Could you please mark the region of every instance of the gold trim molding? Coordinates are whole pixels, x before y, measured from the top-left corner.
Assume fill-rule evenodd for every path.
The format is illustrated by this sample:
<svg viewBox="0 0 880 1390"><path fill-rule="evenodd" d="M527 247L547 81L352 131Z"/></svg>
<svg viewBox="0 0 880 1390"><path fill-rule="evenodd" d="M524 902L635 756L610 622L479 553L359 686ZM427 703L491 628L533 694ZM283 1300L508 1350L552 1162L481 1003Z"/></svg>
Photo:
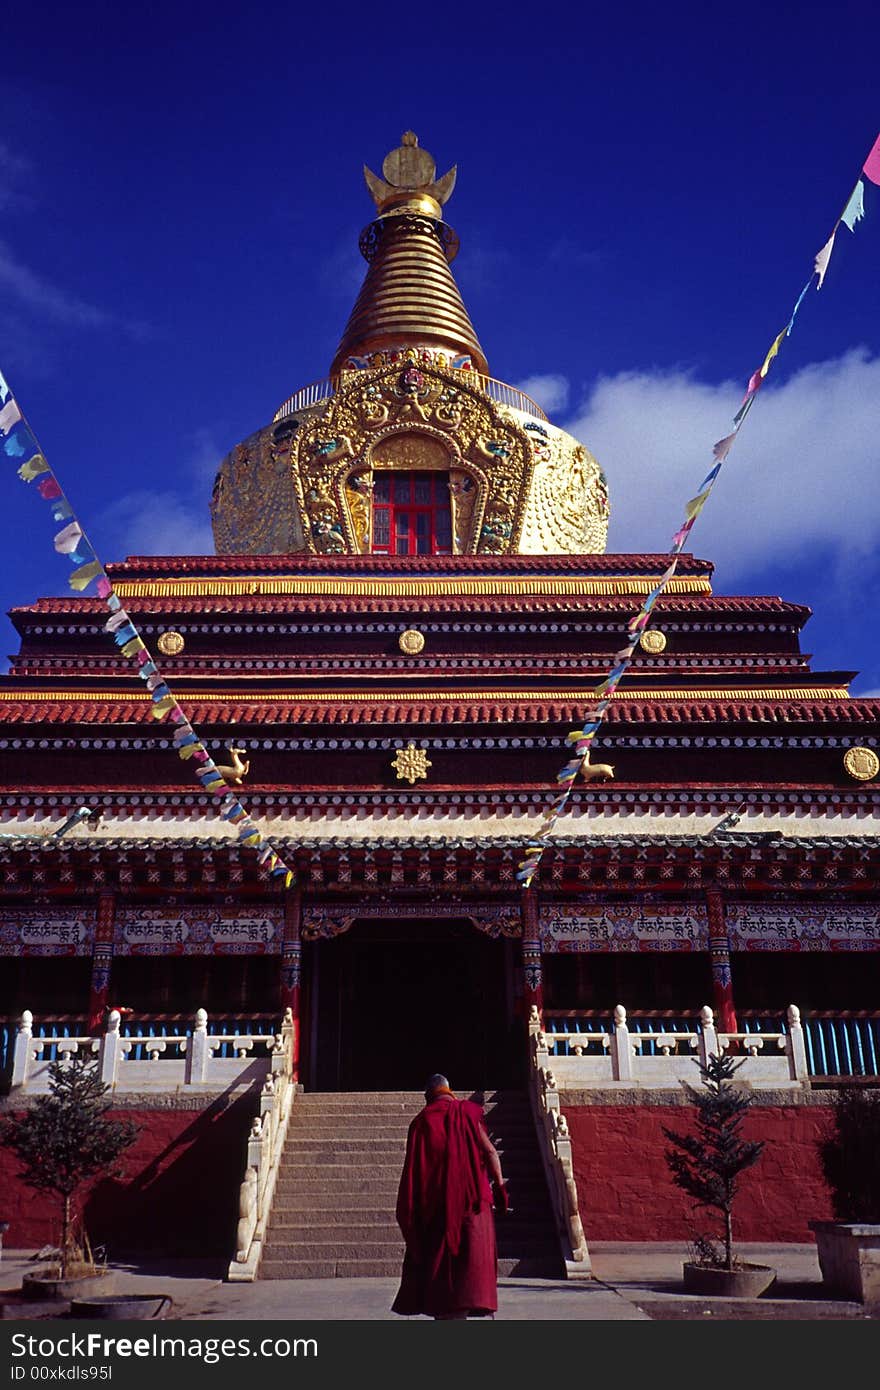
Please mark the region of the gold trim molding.
<svg viewBox="0 0 880 1390"><path fill-rule="evenodd" d="M573 690L546 689L460 690L422 689L417 691L315 692L290 690L257 694L204 691L176 691L176 699L193 705L216 703L264 704L284 702L294 703L371 703L376 704L429 702L440 703L469 703L482 700L500 701L593 702L596 698L596 688ZM658 701L753 700L833 700L850 698L847 687L691 688L634 688L622 693L618 690L606 697L618 702L654 700ZM99 692L41 691L31 689L18 692L0 690L0 703L142 702L149 698L147 693L114 690Z"/></svg>
<svg viewBox="0 0 880 1390"><path fill-rule="evenodd" d="M357 597L448 597L492 595L532 596L637 596L647 594L660 581L658 577L556 578L537 576L529 578L502 577L481 579L466 576L434 577L421 579L296 577L290 576L227 578L185 578L169 580L123 580L113 584L119 598L155 597L268 596L299 595ZM673 595L699 595L712 593L710 581L702 577L671 578L665 587L665 593Z"/></svg>

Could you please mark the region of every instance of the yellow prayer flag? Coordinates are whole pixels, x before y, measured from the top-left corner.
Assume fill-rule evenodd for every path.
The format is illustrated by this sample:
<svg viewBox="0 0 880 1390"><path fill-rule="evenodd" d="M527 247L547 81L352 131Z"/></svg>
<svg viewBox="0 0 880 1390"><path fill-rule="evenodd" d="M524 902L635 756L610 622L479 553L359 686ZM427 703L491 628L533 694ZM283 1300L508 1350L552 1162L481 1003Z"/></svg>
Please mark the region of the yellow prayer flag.
<svg viewBox="0 0 880 1390"><path fill-rule="evenodd" d="M760 370L760 375L762 379L766 377L771 363L777 354L782 343L787 333L787 327L777 335L766 356L763 364Z"/></svg>

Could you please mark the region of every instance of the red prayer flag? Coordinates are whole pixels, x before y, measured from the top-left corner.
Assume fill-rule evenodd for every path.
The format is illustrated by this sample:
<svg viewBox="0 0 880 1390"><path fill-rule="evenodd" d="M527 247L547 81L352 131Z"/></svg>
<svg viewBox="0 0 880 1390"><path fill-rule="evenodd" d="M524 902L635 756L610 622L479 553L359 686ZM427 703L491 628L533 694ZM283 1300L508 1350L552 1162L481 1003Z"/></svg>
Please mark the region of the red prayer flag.
<svg viewBox="0 0 880 1390"><path fill-rule="evenodd" d="M47 500L52 500L61 497L62 494L61 489L53 475L38 484L38 490L42 497Z"/></svg>

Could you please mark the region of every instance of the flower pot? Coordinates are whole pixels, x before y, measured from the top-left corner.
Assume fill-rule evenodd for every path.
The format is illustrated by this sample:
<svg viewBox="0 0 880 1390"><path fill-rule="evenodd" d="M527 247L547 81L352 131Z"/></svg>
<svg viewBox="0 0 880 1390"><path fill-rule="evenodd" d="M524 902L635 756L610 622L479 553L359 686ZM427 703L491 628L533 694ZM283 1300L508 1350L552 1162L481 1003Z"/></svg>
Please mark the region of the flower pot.
<svg viewBox="0 0 880 1390"><path fill-rule="evenodd" d="M118 1295L97 1295L89 1297L76 1297L71 1301L70 1317L77 1318L124 1320L135 1319L162 1319L167 1317L173 1305L172 1299L167 1295L155 1294L122 1294Z"/></svg>
<svg viewBox="0 0 880 1390"><path fill-rule="evenodd" d="M686 1262L683 1265L683 1279L685 1292L706 1296L741 1298L758 1298L776 1281L776 1271L772 1267L743 1263L733 1270Z"/></svg>
<svg viewBox="0 0 880 1390"><path fill-rule="evenodd" d="M816 1237L818 1259L824 1283L830 1291L850 1300L871 1304L880 1304L880 1224L831 1221L810 1221L809 1225Z"/></svg>
<svg viewBox="0 0 880 1390"><path fill-rule="evenodd" d="M54 1299L71 1299L79 1297L97 1296L112 1292L115 1277L114 1270L93 1271L70 1275L66 1278L61 1277L57 1266L48 1266L23 1275L21 1288L24 1298L39 1300Z"/></svg>

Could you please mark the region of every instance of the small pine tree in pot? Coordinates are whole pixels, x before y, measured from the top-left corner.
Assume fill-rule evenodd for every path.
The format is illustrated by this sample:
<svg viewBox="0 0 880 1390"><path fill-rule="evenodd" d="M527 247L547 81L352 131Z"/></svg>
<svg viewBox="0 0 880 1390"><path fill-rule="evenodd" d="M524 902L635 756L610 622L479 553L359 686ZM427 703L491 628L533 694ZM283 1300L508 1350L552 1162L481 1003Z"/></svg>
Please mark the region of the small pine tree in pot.
<svg viewBox="0 0 880 1390"><path fill-rule="evenodd" d="M880 1305L880 1090L850 1086L839 1089L834 1101L830 1126L818 1141L818 1151L824 1177L829 1188L835 1217L835 1221L810 1221L810 1226L816 1237L818 1257L824 1283L833 1293L868 1304Z"/></svg>
<svg viewBox="0 0 880 1390"><path fill-rule="evenodd" d="M117 1170L117 1160L138 1135L139 1128L129 1119L107 1119L109 1087L101 1082L96 1061L78 1055L66 1062L54 1062L49 1069L49 1094L38 1097L21 1118L7 1120L0 1131L0 1140L21 1159L20 1177L28 1185L51 1196L59 1204L59 1266L44 1272L48 1278L54 1273L60 1280L91 1277L101 1273L90 1255L87 1239L81 1228L81 1206L84 1185L99 1173L111 1177Z"/></svg>
<svg viewBox="0 0 880 1390"><path fill-rule="evenodd" d="M765 1142L742 1139L741 1127L754 1098L752 1093L734 1084L733 1078L746 1059L735 1060L724 1054L711 1054L705 1063L699 1063L703 1087L701 1091L685 1083L686 1092L697 1109L696 1133L682 1133L663 1127L664 1134L673 1146L664 1154L676 1185L693 1198L697 1206L717 1212L722 1222L723 1254L711 1238L701 1237L695 1242L695 1259L684 1264L685 1287L704 1293L719 1293L754 1297L772 1284L776 1273L769 1267L746 1264L735 1255L733 1243L733 1209L741 1175L758 1161Z"/></svg>

